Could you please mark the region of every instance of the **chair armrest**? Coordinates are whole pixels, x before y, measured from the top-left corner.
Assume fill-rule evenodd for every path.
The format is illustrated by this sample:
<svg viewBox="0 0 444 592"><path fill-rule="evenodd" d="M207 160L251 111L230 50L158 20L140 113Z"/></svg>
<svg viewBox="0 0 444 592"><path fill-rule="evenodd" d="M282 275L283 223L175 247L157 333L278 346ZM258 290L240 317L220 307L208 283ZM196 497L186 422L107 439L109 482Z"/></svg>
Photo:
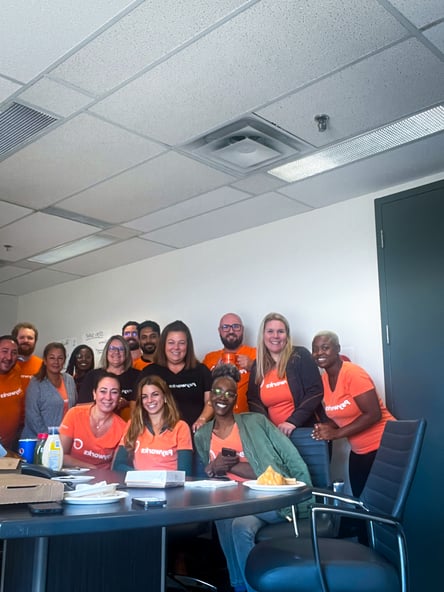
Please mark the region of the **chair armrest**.
<svg viewBox="0 0 444 592"><path fill-rule="evenodd" d="M345 503L356 506L366 509L365 505L359 498L349 495L340 494L328 489L312 488L312 495L318 497L322 497L326 499L340 502Z"/></svg>
<svg viewBox="0 0 444 592"><path fill-rule="evenodd" d="M394 528L396 532L398 557L401 580L401 592L408 592L407 576L408 572L406 538L401 522L397 519L389 515L371 512L362 507L352 509L332 505L316 504L311 507L311 530L313 551L316 565L320 580L323 592L328 592L327 585L321 562L316 525L316 518L318 514L324 513L364 520L386 525Z"/></svg>

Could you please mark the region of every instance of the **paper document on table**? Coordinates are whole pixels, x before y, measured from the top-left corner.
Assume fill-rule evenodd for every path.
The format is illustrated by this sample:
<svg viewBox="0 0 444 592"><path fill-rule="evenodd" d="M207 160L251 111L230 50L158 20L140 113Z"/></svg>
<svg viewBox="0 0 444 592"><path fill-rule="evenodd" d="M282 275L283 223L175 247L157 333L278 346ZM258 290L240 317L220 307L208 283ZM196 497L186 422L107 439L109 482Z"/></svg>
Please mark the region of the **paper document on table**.
<svg viewBox="0 0 444 592"><path fill-rule="evenodd" d="M219 480L215 479L213 480L207 480L189 481L185 482L185 486L195 487L210 488L214 488L227 487L237 485L237 481L231 480Z"/></svg>

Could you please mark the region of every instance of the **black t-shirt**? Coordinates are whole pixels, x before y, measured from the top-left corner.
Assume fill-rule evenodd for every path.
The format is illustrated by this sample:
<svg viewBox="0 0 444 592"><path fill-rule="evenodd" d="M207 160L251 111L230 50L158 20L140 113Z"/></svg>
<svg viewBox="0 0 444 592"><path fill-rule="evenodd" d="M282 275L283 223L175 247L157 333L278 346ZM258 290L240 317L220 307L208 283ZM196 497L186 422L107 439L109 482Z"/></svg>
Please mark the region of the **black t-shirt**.
<svg viewBox="0 0 444 592"><path fill-rule="evenodd" d="M157 364L151 364L144 368L141 373L141 377L151 375L156 375L163 379L168 385L172 393L178 407L182 419L191 427L200 415L204 406L204 393L210 390L212 382L211 373L207 367L199 362L195 368L184 369L178 373L171 372L168 368Z"/></svg>
<svg viewBox="0 0 444 592"><path fill-rule="evenodd" d="M121 389L121 396L127 400L131 401L136 399L136 387L141 375L140 371L132 367L131 367L123 373L117 376L119 380ZM102 370L100 369L93 369L87 373L81 383L79 392L78 394L77 403L87 403L93 401L93 388L96 377Z"/></svg>

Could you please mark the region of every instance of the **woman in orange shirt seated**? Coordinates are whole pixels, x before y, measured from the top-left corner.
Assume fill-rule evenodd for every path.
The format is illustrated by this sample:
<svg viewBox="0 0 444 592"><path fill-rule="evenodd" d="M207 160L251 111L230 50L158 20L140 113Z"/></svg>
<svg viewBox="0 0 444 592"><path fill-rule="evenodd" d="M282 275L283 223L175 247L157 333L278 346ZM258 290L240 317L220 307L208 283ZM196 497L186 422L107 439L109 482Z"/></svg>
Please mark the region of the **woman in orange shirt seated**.
<svg viewBox="0 0 444 592"><path fill-rule="evenodd" d="M116 449L126 429L126 422L114 412L118 404L121 393L119 380L118 376L103 370L97 374L93 390L94 403L87 405L81 405L71 408L64 418L59 430L60 438L64 453L64 466L71 466L100 469L109 469Z"/></svg>
<svg viewBox="0 0 444 592"><path fill-rule="evenodd" d="M325 371L322 376L324 391L324 403L328 422L315 424L312 437L318 440L333 440L347 437L351 447L349 462L349 474L352 491L355 496L360 496L379 447L386 422L395 419L389 412L376 392L375 386L369 375L359 366L341 359L339 337L331 331L323 331L314 336L312 347L312 355L319 368Z"/></svg>
<svg viewBox="0 0 444 592"><path fill-rule="evenodd" d="M132 470L183 470L190 476L192 465L192 442L190 429L187 423L180 418L176 404L169 388L164 380L157 376L151 375L143 378L138 385L136 404L126 433L117 452L112 469L121 471Z"/></svg>

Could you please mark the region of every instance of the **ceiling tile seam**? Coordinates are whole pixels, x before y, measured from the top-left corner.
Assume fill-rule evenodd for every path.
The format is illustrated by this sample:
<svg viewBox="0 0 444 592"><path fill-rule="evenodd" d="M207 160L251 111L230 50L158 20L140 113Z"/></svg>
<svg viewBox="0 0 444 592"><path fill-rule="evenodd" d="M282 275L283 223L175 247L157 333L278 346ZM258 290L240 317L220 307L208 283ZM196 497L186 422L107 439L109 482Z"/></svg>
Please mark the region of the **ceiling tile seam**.
<svg viewBox="0 0 444 592"><path fill-rule="evenodd" d="M228 209L239 204L244 203L267 194L270 191L268 191L258 195L251 195L245 198L246 199L241 199L229 204L218 206L209 210L186 217L180 219L170 223L154 228L153 228L148 231L142 231L143 234L147 234L168 228L189 220L198 219L208 214L214 213L223 210ZM284 197L288 199L292 199L286 195L280 194ZM184 202L179 202L179 204L186 203ZM167 207L162 209L168 209Z"/></svg>
<svg viewBox="0 0 444 592"><path fill-rule="evenodd" d="M89 90L85 89L62 78L49 74L48 74L41 77L42 80L47 79L58 84L85 96L86 97L95 100L99 99L101 96Z"/></svg>
<svg viewBox="0 0 444 592"><path fill-rule="evenodd" d="M121 171L119 171L109 176L70 194L64 196L51 203L51 207L55 207L63 201L79 195L84 192L88 191L95 188L137 168L146 164L150 161L155 159L168 153L170 151L167 151L148 158L129 167ZM127 222L126 221L111 223L97 219L98 222L102 222L107 227L115 225L121 225ZM78 213L66 208L61 208L68 212ZM42 210L50 206L45 206L40 209Z"/></svg>
<svg viewBox="0 0 444 592"><path fill-rule="evenodd" d="M145 238L142 236L136 237L138 238L154 245L168 248L174 250L178 250L182 248L180 247L176 247L178 246L166 243L165 243L155 240L149 238ZM168 253L161 253L156 255L152 255L147 258L150 258L156 256L160 256ZM145 232L144 234L150 234L146 232Z"/></svg>
<svg viewBox="0 0 444 592"><path fill-rule="evenodd" d="M214 207L194 215L188 216L162 226L153 227L148 231L136 229L142 234L164 229L179 223L199 217L206 214L226 208L259 196L269 192L267 192L257 195L241 190L236 189L236 190L247 195L244 199L240 199L232 203ZM172 205L153 211L146 215L149 216L174 208L179 205L181 206L192 200L206 195L209 192L203 192ZM122 224L130 224L145 216L141 216ZM225 186L221 186L222 190ZM134 227L128 226L132 228Z"/></svg>
<svg viewBox="0 0 444 592"><path fill-rule="evenodd" d="M423 33L421 28L419 28L403 14L400 10L395 7L387 0L377 0L379 4L397 20L411 35L415 37L428 49L440 59L443 60L443 53L432 43L431 43Z"/></svg>
<svg viewBox="0 0 444 592"><path fill-rule="evenodd" d="M3 226L0 226L0 230L4 230L6 229L13 224L14 224L19 221L21 221L37 213L39 211L34 209L29 208L27 209L31 209L31 211L18 218L15 219ZM9 204L10 205L17 206L21 208L26 208L26 206L22 206L22 205L7 201L5 199L1 199L1 201Z"/></svg>
<svg viewBox="0 0 444 592"><path fill-rule="evenodd" d="M444 17L442 17L420 28L420 31L423 32L428 30L434 27L444 23Z"/></svg>
<svg viewBox="0 0 444 592"><path fill-rule="evenodd" d="M174 147L172 146L141 132L128 127L119 122L109 119L101 114L91 111L90 110L93 105L89 105L84 108L85 114L86 114L105 123L110 124L131 134L146 140L148 140L168 150Z"/></svg>
<svg viewBox="0 0 444 592"><path fill-rule="evenodd" d="M255 116L259 117L265 121L278 127L276 123L268 120L254 111L260 110L309 88L350 68L379 54L383 53L387 50L412 38L412 35L406 34L406 36L389 43L380 48L374 50L365 54L354 60L329 71L326 73L321 75L290 90L280 94L258 106L256 106L252 112ZM308 144L310 143L306 140L303 140Z"/></svg>
<svg viewBox="0 0 444 592"><path fill-rule="evenodd" d="M285 197L301 205L302 206L309 208L309 211L312 211L318 209L323 206L315 206L306 202L300 200L289 195L286 195L277 189L274 191L280 195ZM297 183L298 182L296 182L288 184L286 188L288 188Z"/></svg>
<svg viewBox="0 0 444 592"><path fill-rule="evenodd" d="M164 54L115 86L96 96L98 97L95 102L90 108L97 103L107 99L111 95L117 92L123 88L170 59L217 29L223 26L262 0L250 0L249 2L234 10L230 14L223 17L217 21ZM65 54L64 59L55 65L50 68L55 69L74 54Z"/></svg>

